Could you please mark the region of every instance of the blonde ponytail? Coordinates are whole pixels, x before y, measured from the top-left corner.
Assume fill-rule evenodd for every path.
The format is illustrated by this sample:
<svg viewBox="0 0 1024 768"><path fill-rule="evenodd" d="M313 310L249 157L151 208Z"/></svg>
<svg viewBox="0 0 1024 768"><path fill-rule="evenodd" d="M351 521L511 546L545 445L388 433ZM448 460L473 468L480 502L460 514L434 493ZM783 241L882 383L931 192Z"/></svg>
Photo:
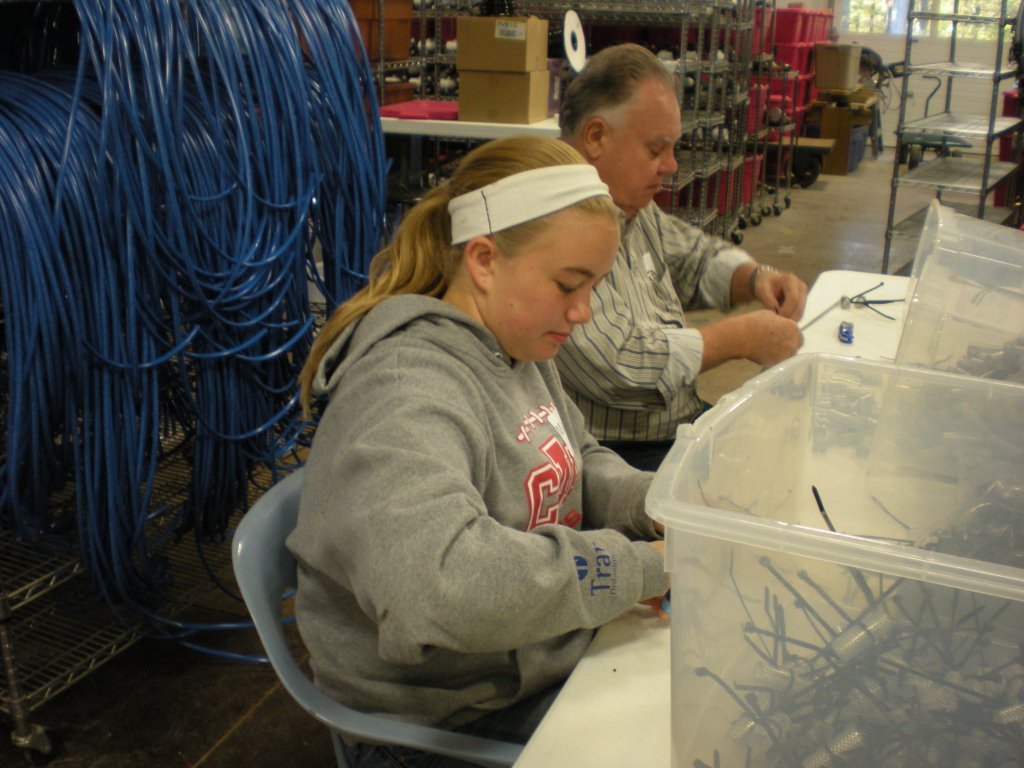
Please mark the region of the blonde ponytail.
<svg viewBox="0 0 1024 768"><path fill-rule="evenodd" d="M369 268L368 284L336 309L319 332L299 377L301 405L307 416L313 397L313 384L323 358L346 328L390 296L416 294L439 297L445 293L462 259L462 246L452 247L448 203L454 197L480 188L513 174L542 167L586 163L585 159L569 145L555 138L518 136L489 142L467 154L449 181L430 192L404 215L392 242L374 257ZM537 219L494 234L499 249L510 256L547 226L546 219ZM585 200L572 207L586 212L605 215L617 219L616 208L609 198L598 197Z"/></svg>

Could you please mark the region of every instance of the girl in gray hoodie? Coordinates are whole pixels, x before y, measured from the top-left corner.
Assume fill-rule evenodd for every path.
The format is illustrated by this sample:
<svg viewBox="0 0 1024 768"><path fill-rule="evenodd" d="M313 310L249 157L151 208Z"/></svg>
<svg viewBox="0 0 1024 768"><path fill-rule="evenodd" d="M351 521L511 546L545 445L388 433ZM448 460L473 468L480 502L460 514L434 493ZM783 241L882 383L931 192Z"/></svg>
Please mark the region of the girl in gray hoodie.
<svg viewBox="0 0 1024 768"><path fill-rule="evenodd" d="M308 457L298 524L287 543L299 562L296 617L319 687L351 707L420 723L456 729L557 686L569 675L598 628L639 601L656 601L668 588L659 533L643 508L651 474L635 470L592 438L562 387L552 359L575 325L589 321L591 291L614 264L620 229L617 210L595 171L574 149L554 138L518 137L491 142L468 154L452 177L405 214L393 241L373 261L368 285L334 312L318 336L300 379L307 410L316 396L329 395Z"/></svg>

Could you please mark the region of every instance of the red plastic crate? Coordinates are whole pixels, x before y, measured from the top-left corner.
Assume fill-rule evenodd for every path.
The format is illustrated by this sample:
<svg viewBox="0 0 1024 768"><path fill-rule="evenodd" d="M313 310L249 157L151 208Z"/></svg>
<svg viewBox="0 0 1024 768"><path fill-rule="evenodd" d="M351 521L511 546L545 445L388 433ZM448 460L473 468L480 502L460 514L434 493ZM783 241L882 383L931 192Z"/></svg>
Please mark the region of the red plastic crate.
<svg viewBox="0 0 1024 768"><path fill-rule="evenodd" d="M813 86L814 78L813 73L800 74L797 78L772 77L768 79L770 96L786 96L787 103L802 106L808 104L811 99L811 90Z"/></svg>
<svg viewBox="0 0 1024 768"><path fill-rule="evenodd" d="M811 72L811 56L814 50L814 42L780 43L776 42L774 56L777 62L789 65L790 69L804 73Z"/></svg>
<svg viewBox="0 0 1024 768"><path fill-rule="evenodd" d="M740 168L736 168L729 172L719 171L708 182L709 196L717 183L717 213L724 216L729 208L730 197L734 194L735 186L739 181ZM756 189L756 185L760 178L760 172L763 154L749 155L744 158L742 187L740 203L749 203ZM702 180L698 179L691 184L690 188L682 190L680 197L680 204L698 206L702 189ZM710 201L706 201L705 205L710 205Z"/></svg>
<svg viewBox="0 0 1024 768"><path fill-rule="evenodd" d="M831 24L833 16L832 11L822 10L814 10L812 18L810 22L810 34L805 36L810 42L824 42L830 40L831 34Z"/></svg>
<svg viewBox="0 0 1024 768"><path fill-rule="evenodd" d="M1003 104L1002 115L1012 117L1017 116L1019 103L1019 92L1015 89L1003 91ZM1014 136L1011 134L1000 137L999 144L999 161L1010 161L1012 158L1014 142ZM1004 181L997 185L994 191L994 206L999 207L1005 207L1008 201L1007 196L1008 183ZM1024 167L1024 156L1019 161Z"/></svg>
<svg viewBox="0 0 1024 768"><path fill-rule="evenodd" d="M749 155L744 158L743 177L743 184L741 200L742 203L749 203L752 197L760 178L760 173L763 156L761 153L754 155ZM723 193L720 192L720 197L724 201Z"/></svg>
<svg viewBox="0 0 1024 768"><path fill-rule="evenodd" d="M1017 89L1003 91L1003 107L1002 116L1018 116L1018 106L1019 94Z"/></svg>
<svg viewBox="0 0 1024 768"><path fill-rule="evenodd" d="M999 145L998 160L1006 162L1012 159L1014 135L1005 135L999 138Z"/></svg>
<svg viewBox="0 0 1024 768"><path fill-rule="evenodd" d="M775 15L776 26L775 37L776 44L781 43L794 44L808 41L805 30L806 20L811 16L807 10L798 8L776 8Z"/></svg>
<svg viewBox="0 0 1024 768"><path fill-rule="evenodd" d="M771 36L771 27L774 17L774 9L761 6L755 6L754 23L752 38L752 54L758 55L769 51L772 43Z"/></svg>
<svg viewBox="0 0 1024 768"><path fill-rule="evenodd" d="M747 133L756 133L763 125L765 109L767 104L769 85L755 85L750 88L749 96L747 122Z"/></svg>
<svg viewBox="0 0 1024 768"><path fill-rule="evenodd" d="M794 128L782 131L782 137L788 137L794 130L798 137L802 132L806 114L807 106L798 106L795 110L787 106L787 112L791 118L788 120L794 124ZM773 129L768 132L766 141L770 143L779 141L780 137L780 133L778 129Z"/></svg>
<svg viewBox="0 0 1024 768"><path fill-rule="evenodd" d="M379 111L381 117L392 117L406 119L444 120L458 120L458 102L449 102L426 100L415 100L382 106Z"/></svg>

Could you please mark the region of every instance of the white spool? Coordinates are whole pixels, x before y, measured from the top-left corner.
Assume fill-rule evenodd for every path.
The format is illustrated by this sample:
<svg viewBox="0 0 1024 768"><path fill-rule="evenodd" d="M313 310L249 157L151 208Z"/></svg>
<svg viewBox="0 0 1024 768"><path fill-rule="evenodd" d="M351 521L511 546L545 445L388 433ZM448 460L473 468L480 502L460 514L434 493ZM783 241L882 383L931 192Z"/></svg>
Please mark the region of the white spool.
<svg viewBox="0 0 1024 768"><path fill-rule="evenodd" d="M585 41L583 27L578 15L574 10L568 10L565 15L563 23L563 44L567 61L571 69L578 74L583 68L586 61Z"/></svg>

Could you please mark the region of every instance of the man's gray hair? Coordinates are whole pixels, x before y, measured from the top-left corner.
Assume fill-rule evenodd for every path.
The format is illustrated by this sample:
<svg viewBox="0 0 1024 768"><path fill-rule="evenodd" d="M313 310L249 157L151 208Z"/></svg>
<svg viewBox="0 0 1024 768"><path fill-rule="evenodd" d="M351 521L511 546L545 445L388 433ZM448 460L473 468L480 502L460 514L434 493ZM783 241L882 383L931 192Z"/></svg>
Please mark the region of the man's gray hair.
<svg viewBox="0 0 1024 768"><path fill-rule="evenodd" d="M605 113L614 110L629 101L638 86L649 79L660 80L668 89L675 91L675 77L656 56L641 46L629 43L603 49L588 59L583 69L569 84L559 114L560 133L563 139L573 139L583 128L589 118L598 113Z"/></svg>

